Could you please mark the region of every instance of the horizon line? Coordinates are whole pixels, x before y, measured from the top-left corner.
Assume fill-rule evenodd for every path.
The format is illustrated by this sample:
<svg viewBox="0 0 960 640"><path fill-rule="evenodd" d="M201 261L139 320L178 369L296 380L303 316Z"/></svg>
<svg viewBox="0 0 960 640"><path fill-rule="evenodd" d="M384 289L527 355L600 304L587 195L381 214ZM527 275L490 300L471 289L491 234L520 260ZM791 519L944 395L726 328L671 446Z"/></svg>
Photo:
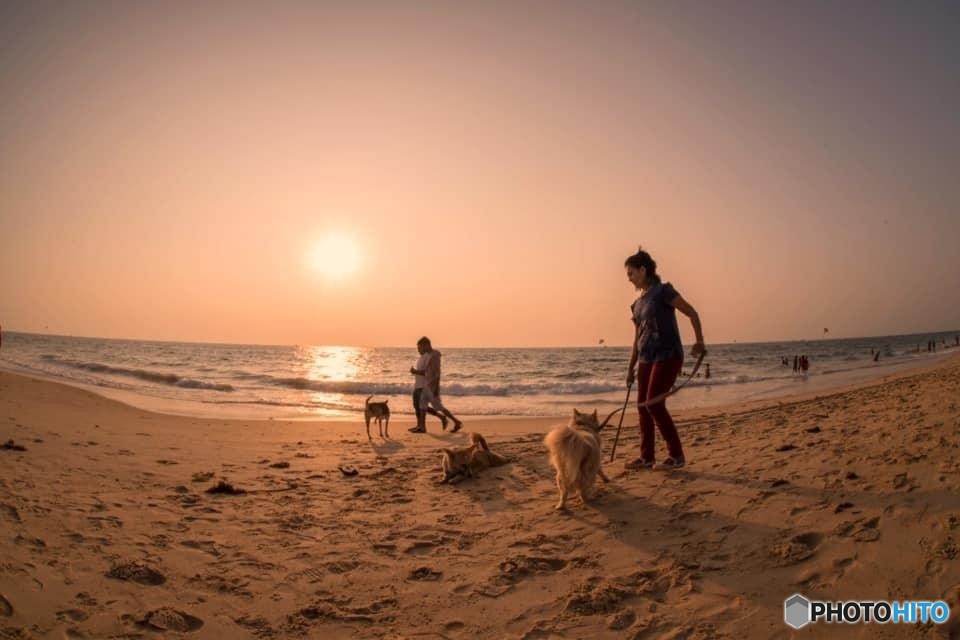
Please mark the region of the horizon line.
<svg viewBox="0 0 960 640"><path fill-rule="evenodd" d="M182 340L96 336L32 332L9 329L1 333L61 338L70 338L92 340L103 340L123 342L148 342L164 344L183 344L268 347L342 347L370 349L395 349L414 348L414 341L409 345L359 345L337 344L263 343L225 342L198 340ZM834 340L879 339L932 334L945 334L954 333L960 335L960 329L947 329L943 330L866 336L803 338L796 339L738 340L723 342L706 342L707 345L727 346L735 344L760 344L802 342L822 342ZM585 344L526 346L473 346L445 345L444 349L551 349L624 348L631 347L629 343L620 343L612 344L604 342L604 344Z"/></svg>

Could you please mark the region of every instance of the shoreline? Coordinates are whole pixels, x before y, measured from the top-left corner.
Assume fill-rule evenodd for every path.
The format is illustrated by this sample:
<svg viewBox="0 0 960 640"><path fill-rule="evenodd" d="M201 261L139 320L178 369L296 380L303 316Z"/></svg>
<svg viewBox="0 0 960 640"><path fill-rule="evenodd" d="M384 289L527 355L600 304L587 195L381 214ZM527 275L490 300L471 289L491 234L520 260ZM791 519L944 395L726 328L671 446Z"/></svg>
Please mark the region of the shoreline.
<svg viewBox="0 0 960 640"><path fill-rule="evenodd" d="M249 419L351 421L361 416L364 399L371 394L378 401L388 401L395 417L413 416L405 351L318 347L310 350L261 349L245 346L227 350L184 343L161 349L149 343L131 343L129 350L119 349L108 340L84 342L15 334L0 354L0 369L76 386L152 411L205 419ZM443 385L445 399L455 414L472 418L567 415L572 407L596 406L605 413L622 406L625 387L622 374L628 355L623 349L569 349L565 356L538 349L490 350L491 355L480 357L472 350L454 350L458 357L449 361ZM914 335L906 335L885 346L885 354L878 363L867 356L871 345L863 339L821 341L808 347L814 365L808 375L799 375L781 366L779 354L794 348L788 344L716 347L707 361L713 366L711 379L694 379L669 401L672 410L710 410L747 401L785 398L811 391L820 392L913 369L952 356L953 345L937 353L914 352Z"/></svg>
<svg viewBox="0 0 960 640"><path fill-rule="evenodd" d="M217 414L183 413L169 410L171 406L182 406L184 402L145 395L137 392L102 387L75 381L68 381L51 376L0 367L0 376L7 374L70 388L82 390L99 397L119 403L129 408L153 414L193 420L245 422L294 423L347 423L364 422L361 408L351 415L317 416L312 415L294 416L259 416L240 409L234 411L222 410ZM839 394L936 369L960 361L960 352L950 352L932 361L900 363L894 371L869 377L863 380L819 387L814 390L801 390L749 400L723 402L699 406L675 408L677 396L667 399L669 410L678 422L692 420L691 416L697 416L728 413L732 408L746 406L761 409ZM555 421L568 418L572 405L568 410L551 415L535 416L520 414L459 414L462 418L471 422ZM413 423L413 413L404 410L394 412L392 418L404 423ZM636 402L636 391L633 390L627 412ZM694 387L683 390L689 392L703 388ZM802 385L807 381L797 380Z"/></svg>
<svg viewBox="0 0 960 640"><path fill-rule="evenodd" d="M433 419L422 436L405 432L412 419L391 421L392 440L366 439L362 421L212 420L147 412L72 386L0 372L0 441L24 447L0 451L0 637L129 637L164 632L199 638L469 638L784 638L783 601L795 593L824 600L944 600L953 609L944 633L960 633L960 568L954 560L960 529L960 359L951 358L879 381L780 401L733 404L721 411L675 412L689 465L672 473L622 470L639 449L635 412L624 423L614 463L608 461L614 435L603 432L604 465L612 482L599 486L588 505L574 498L567 513L554 511L558 493L541 435L563 418L477 419L464 430L480 432L509 463L453 486L440 484L439 448L465 445L466 433L443 433ZM859 638L907 638L917 629L903 624L844 628ZM245 492L239 496L207 493L220 479ZM804 634L832 638L833 626L814 625Z"/></svg>

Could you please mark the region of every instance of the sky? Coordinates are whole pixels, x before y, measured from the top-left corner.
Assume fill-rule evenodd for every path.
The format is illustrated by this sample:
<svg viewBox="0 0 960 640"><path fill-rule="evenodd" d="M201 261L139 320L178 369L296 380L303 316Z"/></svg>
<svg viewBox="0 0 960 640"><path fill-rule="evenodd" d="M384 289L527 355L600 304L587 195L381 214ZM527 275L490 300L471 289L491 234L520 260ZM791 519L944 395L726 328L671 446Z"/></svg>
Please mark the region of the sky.
<svg viewBox="0 0 960 640"><path fill-rule="evenodd" d="M407 346L426 333L439 346L559 346L630 343L629 304L637 295L624 276L623 260L641 245L658 261L658 270L700 314L707 343L821 338L895 334L960 329L960 179L960 5L948 2L428 2L55 2L7 0L0 7L0 324L6 330L105 337L239 343ZM684 340L691 341L689 322L679 317Z"/></svg>

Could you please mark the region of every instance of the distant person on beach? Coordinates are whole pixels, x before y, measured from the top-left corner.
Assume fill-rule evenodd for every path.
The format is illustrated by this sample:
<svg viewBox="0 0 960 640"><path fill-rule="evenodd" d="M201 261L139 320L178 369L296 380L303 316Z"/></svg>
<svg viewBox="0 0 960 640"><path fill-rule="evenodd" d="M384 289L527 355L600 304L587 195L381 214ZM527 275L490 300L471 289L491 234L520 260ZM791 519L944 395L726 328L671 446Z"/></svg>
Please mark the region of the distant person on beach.
<svg viewBox="0 0 960 640"><path fill-rule="evenodd" d="M793 359L793 369L794 373L799 371L799 362L798 357L796 354Z"/></svg>
<svg viewBox="0 0 960 640"><path fill-rule="evenodd" d="M800 371L805 375L809 368L809 361L806 355L800 355Z"/></svg>
<svg viewBox="0 0 960 640"><path fill-rule="evenodd" d="M462 427L463 423L444 407L440 400L441 356L440 352L432 348L429 338L423 336L417 343L417 348L420 355L416 365L410 369L410 373L415 376L415 387L413 395L417 421L416 426L408 430L414 433L426 433L425 419L428 412L441 418L445 430L447 417L455 423L450 432L458 432Z"/></svg>
<svg viewBox="0 0 960 640"><path fill-rule="evenodd" d="M873 358L873 361L876 362L879 360L880 355L880 351L878 349L875 354Z"/></svg>
<svg viewBox="0 0 960 640"><path fill-rule="evenodd" d="M704 376L705 379L710 379L711 377L710 364L708 363L704 366L706 366Z"/></svg>
<svg viewBox="0 0 960 640"><path fill-rule="evenodd" d="M433 354L439 352L428 351L429 340L424 337L417 344L417 350L420 355L415 365L409 370L415 377L412 400L418 427L422 424L425 431L425 418L424 411L441 419L442 430L446 430L448 421L447 417L429 405L425 410L421 408L421 397L424 389L427 385L426 368ZM439 387L436 388L435 395L439 395Z"/></svg>
<svg viewBox="0 0 960 640"><path fill-rule="evenodd" d="M663 401L648 407L639 406L646 401L670 390L681 370L684 355L676 317L677 309L690 319L696 341L691 350L692 357L700 357L706 354L701 325L697 311L668 283L663 283L656 270L657 264L646 251L640 249L624 262L627 278L641 294L631 306L634 331L627 381L628 388L636 381L638 385L638 409L640 421L641 441L641 456L626 463L626 469L639 469L655 467L654 424L659 429L661 436L667 445L669 456L663 463L655 466L659 469L675 469L685 465L683 448L675 425Z"/></svg>

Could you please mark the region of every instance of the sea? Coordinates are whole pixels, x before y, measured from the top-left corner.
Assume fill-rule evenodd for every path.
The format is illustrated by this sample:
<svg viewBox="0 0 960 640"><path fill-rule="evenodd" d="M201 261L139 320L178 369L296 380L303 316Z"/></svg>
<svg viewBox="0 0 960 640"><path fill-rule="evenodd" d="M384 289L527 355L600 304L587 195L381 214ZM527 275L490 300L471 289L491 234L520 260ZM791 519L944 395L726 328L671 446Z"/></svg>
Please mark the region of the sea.
<svg viewBox="0 0 960 640"><path fill-rule="evenodd" d="M354 420L360 418L365 399L387 400L393 414L412 415L410 370L418 355L414 347L294 346L170 342L59 336L4 332L0 349L0 369L79 386L144 409L182 415L213 418ZM671 409L699 409L827 390L879 378L960 352L960 331L906 335L802 341L708 344L709 379L704 365L669 402ZM574 408L606 412L622 406L627 399L626 376L630 347L600 346L586 347L536 348L439 348L442 354L442 397L446 406L457 416L565 416ZM810 365L806 374L793 371L793 357L805 355ZM688 358L678 383L690 375L693 358Z"/></svg>

